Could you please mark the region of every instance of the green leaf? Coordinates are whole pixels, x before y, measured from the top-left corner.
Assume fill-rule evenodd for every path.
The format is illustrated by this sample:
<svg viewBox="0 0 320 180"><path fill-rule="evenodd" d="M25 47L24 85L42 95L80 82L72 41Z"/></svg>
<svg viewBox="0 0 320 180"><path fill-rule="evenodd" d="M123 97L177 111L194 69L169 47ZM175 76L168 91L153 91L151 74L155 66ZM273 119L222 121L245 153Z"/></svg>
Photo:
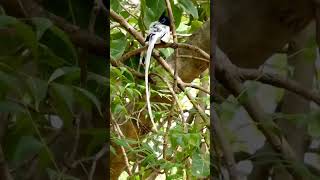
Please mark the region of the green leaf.
<svg viewBox="0 0 320 180"><path fill-rule="evenodd" d="M172 4L172 7L173 17L175 21L175 27L179 27L182 17L183 12L182 8L178 5L176 4Z"/></svg>
<svg viewBox="0 0 320 180"><path fill-rule="evenodd" d="M107 77L97 74L90 72L88 74L88 80L92 80L103 86L107 86L109 85L109 81L108 81Z"/></svg>
<svg viewBox="0 0 320 180"><path fill-rule="evenodd" d="M110 8L116 12L120 11L121 9L121 5L120 7L121 0L110 0Z"/></svg>
<svg viewBox="0 0 320 180"><path fill-rule="evenodd" d="M50 180L55 180L59 179L68 180L80 180L80 179L73 176L68 175L64 174L62 174L52 169L48 168L47 167L47 172Z"/></svg>
<svg viewBox="0 0 320 180"><path fill-rule="evenodd" d="M118 104L112 103L112 108L111 106L112 113L117 114L122 114L126 112L126 110L124 106L120 104Z"/></svg>
<svg viewBox="0 0 320 180"><path fill-rule="evenodd" d="M0 15L6 15L6 13L2 5L0 5Z"/></svg>
<svg viewBox="0 0 320 180"><path fill-rule="evenodd" d="M47 93L48 85L45 81L35 78L29 77L26 81L30 92L34 99L35 103L36 110L39 110L39 106L42 100L46 97Z"/></svg>
<svg viewBox="0 0 320 180"><path fill-rule="evenodd" d="M198 133L191 133L187 134L188 136L186 137L188 137L187 141L188 139L188 145L192 147L199 147L199 146L201 142L201 135Z"/></svg>
<svg viewBox="0 0 320 180"><path fill-rule="evenodd" d="M315 112L310 115L308 119L309 119L308 122L309 122L308 125L308 131L309 135L311 135L313 137L320 137L320 112Z"/></svg>
<svg viewBox="0 0 320 180"><path fill-rule="evenodd" d="M105 141L108 137L108 133L106 129L102 128L89 128L91 129L86 129L80 130L80 134L85 135L90 135L91 137L90 143L87 146L86 151L86 155L90 156L95 153L96 153L98 149L101 149L101 147L105 142Z"/></svg>
<svg viewBox="0 0 320 180"><path fill-rule="evenodd" d="M115 148L111 145L110 146L110 151L112 154L113 155L117 155Z"/></svg>
<svg viewBox="0 0 320 180"><path fill-rule="evenodd" d="M51 97L53 104L54 105L52 107L56 110L58 114L64 121L64 125L68 126L66 127L71 127L73 118L73 113L72 109L73 109L74 98L74 94L72 88L68 86L62 85L56 83L52 83L51 86Z"/></svg>
<svg viewBox="0 0 320 180"><path fill-rule="evenodd" d="M17 79L14 75L0 71L0 86L3 85L8 88L17 92L21 92L20 91L19 89L23 86L21 86L21 83L18 78Z"/></svg>
<svg viewBox="0 0 320 180"><path fill-rule="evenodd" d="M26 46L30 49L35 57L39 56L38 55L38 43L36 35L33 31L31 27L19 21L15 18L8 16L0 16L0 28L4 28L13 27L15 30L15 34L19 39L23 41Z"/></svg>
<svg viewBox="0 0 320 180"><path fill-rule="evenodd" d="M41 44L40 45L40 54L39 61L40 65L45 65L46 67L59 68L66 65L70 65L72 64L65 59L56 55L53 51L53 50L46 46L47 45Z"/></svg>
<svg viewBox="0 0 320 180"><path fill-rule="evenodd" d="M198 13L197 9L191 0L178 0L178 5L180 5L187 13L192 15L195 19L198 19Z"/></svg>
<svg viewBox="0 0 320 180"><path fill-rule="evenodd" d="M178 146L183 146L181 147L185 146L183 134L179 133L172 132L174 133L170 134L170 141L173 147L174 148Z"/></svg>
<svg viewBox="0 0 320 180"><path fill-rule="evenodd" d="M22 67L26 62L25 62L27 58L19 55L11 55L7 55L1 52L0 52L0 53L2 56L0 57L0 61L4 64L5 64L10 67L14 69L17 69ZM9 52L7 53L10 54L10 52L4 48L0 47L0 51L4 50L3 51ZM10 48L9 46L6 47ZM5 46L4 43L3 45Z"/></svg>
<svg viewBox="0 0 320 180"><path fill-rule="evenodd" d="M209 155L207 154L204 155L199 152L195 152L192 157L192 164L191 171L193 176L200 177L205 177L209 175L210 174L210 170Z"/></svg>
<svg viewBox="0 0 320 180"><path fill-rule="evenodd" d="M146 3L146 7L150 9L151 11L149 12L152 12L153 18L156 18L153 20L158 20L158 19L165 10L166 6L165 1L163 0L151 0L153 1L147 0Z"/></svg>
<svg viewBox="0 0 320 180"><path fill-rule="evenodd" d="M113 142L118 145L130 150L132 150L132 146L131 148L130 144L134 144L137 142L133 141L128 140L130 139L125 139L113 138L112 141Z"/></svg>
<svg viewBox="0 0 320 180"><path fill-rule="evenodd" d="M165 10L166 6L165 1L161 0L155 0L149 1L151 0L144 0L146 1L141 1L142 5L142 7L145 7L144 12L144 22L147 27L151 24L151 22L157 21L161 15Z"/></svg>
<svg viewBox="0 0 320 180"><path fill-rule="evenodd" d="M6 28L11 25L16 24L18 21L16 18L8 16L5 16L1 15L0 18L0 28Z"/></svg>
<svg viewBox="0 0 320 180"><path fill-rule="evenodd" d="M193 33L194 32L200 28L202 27L203 23L202 21L195 20L191 22L191 27L189 31L189 33Z"/></svg>
<svg viewBox="0 0 320 180"><path fill-rule="evenodd" d="M134 79L134 76L131 71L128 70L128 68L122 67L120 67L121 71L122 71L123 77L125 77L128 82L130 82L134 81L135 77Z"/></svg>
<svg viewBox="0 0 320 180"><path fill-rule="evenodd" d="M113 78L117 80L117 79L122 78L123 75L121 70L119 69L121 68L118 68L111 66L110 77L111 78Z"/></svg>
<svg viewBox="0 0 320 180"><path fill-rule="evenodd" d="M46 147L44 145L40 150L38 157L39 161L39 166L42 167L50 167L53 163L54 155L52 151L50 151L52 150Z"/></svg>
<svg viewBox="0 0 320 180"><path fill-rule="evenodd" d="M40 40L44 33L51 28L53 24L49 19L39 17L36 17L32 18L33 23L35 24L36 30L37 39Z"/></svg>
<svg viewBox="0 0 320 180"><path fill-rule="evenodd" d="M234 102L230 102L231 100L223 102L218 108L217 106L217 108L219 115L219 116L223 122L227 122L233 119L233 118L235 114L239 109L240 107L238 103Z"/></svg>
<svg viewBox="0 0 320 180"><path fill-rule="evenodd" d="M31 136L22 136L17 144L16 149L16 150L13 157L13 161L18 163L26 159L28 156L33 155L39 152L39 150L43 147L42 143L35 138Z"/></svg>
<svg viewBox="0 0 320 180"><path fill-rule="evenodd" d="M48 83L50 83L58 78L67 74L76 72L80 72L80 69L77 67L61 67L63 68L56 69L50 77L48 81Z"/></svg>
<svg viewBox="0 0 320 180"><path fill-rule="evenodd" d="M8 101L0 101L0 112L15 113L25 112L24 106L23 108L22 106L12 102Z"/></svg>
<svg viewBox="0 0 320 180"><path fill-rule="evenodd" d="M99 112L102 117L101 104L97 97L93 94L85 89L77 87L74 87L75 89L90 100L95 106Z"/></svg>
<svg viewBox="0 0 320 180"><path fill-rule="evenodd" d="M77 52L70 39L69 38L69 37L65 32L61 30L57 27L56 26L52 26L50 29L52 33L65 43L65 44L72 54L73 58L76 61L74 62L78 62L78 59Z"/></svg>
<svg viewBox="0 0 320 180"><path fill-rule="evenodd" d="M146 0L140 0L140 13L139 22L140 20L139 24L140 30L143 32L145 32L146 28L145 20L146 10Z"/></svg>
<svg viewBox="0 0 320 180"><path fill-rule="evenodd" d="M117 58L121 57L125 50L127 45L126 37L124 36L121 37L121 38L113 40L111 40L110 47L110 53L112 58L115 59L119 59Z"/></svg>
<svg viewBox="0 0 320 180"><path fill-rule="evenodd" d="M8 157L8 159L14 159L14 156L16 152L18 143L21 139L21 137L26 136L31 136L35 135L36 131L33 125L34 121L34 119L29 116L29 112L17 113L13 112L11 113L14 113L15 119L14 123L11 124L8 128L7 134L5 139L4 140L4 152L6 153L6 157Z"/></svg>
<svg viewBox="0 0 320 180"><path fill-rule="evenodd" d="M18 37L22 40L23 40L24 44L32 51L33 54L37 59L38 55L38 43L36 34L31 27L23 23L19 22L14 25L15 29L16 32L15 32Z"/></svg>

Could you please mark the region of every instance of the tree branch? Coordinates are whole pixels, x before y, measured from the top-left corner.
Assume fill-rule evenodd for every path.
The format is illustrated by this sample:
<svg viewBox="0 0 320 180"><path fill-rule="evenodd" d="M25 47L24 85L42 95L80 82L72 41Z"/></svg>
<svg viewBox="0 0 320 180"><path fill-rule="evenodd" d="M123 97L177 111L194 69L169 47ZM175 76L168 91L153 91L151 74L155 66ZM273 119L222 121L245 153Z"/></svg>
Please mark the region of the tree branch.
<svg viewBox="0 0 320 180"><path fill-rule="evenodd" d="M320 95L318 92L310 91L312 90L306 88L294 80L291 80L280 75L270 73L262 72L258 70L252 69L237 68L237 72L239 76L242 80L254 80L258 81L288 90L297 94L305 98L306 99L313 101L319 105L320 105Z"/></svg>
<svg viewBox="0 0 320 180"><path fill-rule="evenodd" d="M264 135L269 143L271 144L274 150L282 155L281 158L287 162L291 162L293 163L297 162L297 158L295 152L288 143L284 136L280 133L276 133L276 129L279 129L273 121L269 120L267 115L263 111L256 99L247 95L247 99L243 101L238 101L246 110L250 116L251 116L252 120L256 122L258 127ZM216 75L217 79L228 89L232 92L233 95L237 97L242 94L244 89L241 83L241 79L237 73L237 68L233 65L225 54L221 50L217 48L219 53L217 57L217 62L215 67ZM303 179L302 174L297 171L293 168L289 166L286 166L291 174L298 179Z"/></svg>

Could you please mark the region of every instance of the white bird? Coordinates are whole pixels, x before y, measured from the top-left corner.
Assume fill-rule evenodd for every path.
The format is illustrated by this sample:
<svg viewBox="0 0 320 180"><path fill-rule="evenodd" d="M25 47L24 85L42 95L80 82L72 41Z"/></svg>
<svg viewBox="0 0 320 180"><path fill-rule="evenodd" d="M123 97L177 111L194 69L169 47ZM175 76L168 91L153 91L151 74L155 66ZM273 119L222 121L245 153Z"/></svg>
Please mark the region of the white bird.
<svg viewBox="0 0 320 180"><path fill-rule="evenodd" d="M149 32L146 38L146 43L147 41L148 47L147 52L145 60L145 82L146 92L147 106L150 119L153 125L153 128L156 132L156 127L155 123L153 119L152 111L150 101L150 93L148 80L149 69L152 51L154 47L155 44L160 42L168 42L170 38L170 22L169 18L164 15L164 12L159 19L160 20L152 23L151 24L149 28Z"/></svg>

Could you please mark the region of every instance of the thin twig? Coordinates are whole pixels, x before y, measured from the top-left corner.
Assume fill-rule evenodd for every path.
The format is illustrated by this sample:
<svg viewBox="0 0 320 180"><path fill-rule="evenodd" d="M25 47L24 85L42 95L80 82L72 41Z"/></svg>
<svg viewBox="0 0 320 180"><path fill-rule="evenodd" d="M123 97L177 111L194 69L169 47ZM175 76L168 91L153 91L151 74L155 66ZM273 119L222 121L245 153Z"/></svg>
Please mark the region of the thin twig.
<svg viewBox="0 0 320 180"><path fill-rule="evenodd" d="M123 155L127 170L128 174L131 176L132 176L132 172L131 172L128 158L125 150L123 146L120 146L122 154ZM117 133L118 134L118 138L125 138L125 137L122 132L118 124L113 120L112 119L112 123L114 127L114 129Z"/></svg>
<svg viewBox="0 0 320 180"><path fill-rule="evenodd" d="M96 167L97 161L103 157L108 151L108 144L107 144L105 145L104 145L100 151L96 153L96 156L95 154L94 158L91 168L89 175L89 179L88 177L89 180L93 180L94 174Z"/></svg>
<svg viewBox="0 0 320 180"><path fill-rule="evenodd" d="M99 3L99 0L95 0L92 8L90 17L88 25L88 31L93 34L95 33L95 25L97 17L99 13L101 7Z"/></svg>
<svg viewBox="0 0 320 180"><path fill-rule="evenodd" d="M177 58L183 58L194 59L202 61L209 63L210 61L204 58L194 56L190 55L178 55Z"/></svg>
<svg viewBox="0 0 320 180"><path fill-rule="evenodd" d="M69 157L70 158L69 160L73 161L73 160L75 157L77 153L78 148L80 140L80 125L81 117L80 117L78 118L77 118L73 121L75 121L75 138L73 147Z"/></svg>
<svg viewBox="0 0 320 180"><path fill-rule="evenodd" d="M173 41L174 43L178 43L178 39L177 38L175 24L174 24L175 22L172 11L170 0L166 0L167 11L168 11L170 22L170 26L172 33L173 37ZM174 61L174 85L173 89L176 90L177 86L177 81L178 71L177 64L178 58L175 58ZM175 52L175 56L178 57L178 49L176 49Z"/></svg>
<svg viewBox="0 0 320 180"><path fill-rule="evenodd" d="M185 87L189 87L197 89L209 95L210 95L210 92L206 89L200 86L194 84L188 83L183 83Z"/></svg>
<svg viewBox="0 0 320 180"><path fill-rule="evenodd" d="M183 111L181 105L178 100L177 94L173 91L175 90L173 89L168 81L160 75L155 73L151 73L150 75L154 75L158 77L165 83L166 83L167 86L172 95L178 106L178 108L180 112L182 120L182 123L185 122L183 114Z"/></svg>
<svg viewBox="0 0 320 180"><path fill-rule="evenodd" d="M209 63L210 56L204 51L198 47L189 44L183 43L167 43L165 44L156 44L154 48L155 49L164 48L168 48L168 47L176 49L178 48L182 48L194 51L200 53L204 58L202 59L208 59L203 61L205 61ZM139 54L142 52L147 50L148 46L143 46L143 47L133 50L123 55L118 59L115 61L119 61L123 62L130 58L131 57Z"/></svg>
<svg viewBox="0 0 320 180"><path fill-rule="evenodd" d="M211 112L210 114L211 116L213 132L215 133L216 139L220 140L219 141L219 143L223 152L224 158L226 162L226 168L228 169L229 175L230 180L239 180L238 170L237 170L233 152L232 153L232 148L228 140L225 136L222 128L220 124L220 121L214 109L215 108L211 108Z"/></svg>

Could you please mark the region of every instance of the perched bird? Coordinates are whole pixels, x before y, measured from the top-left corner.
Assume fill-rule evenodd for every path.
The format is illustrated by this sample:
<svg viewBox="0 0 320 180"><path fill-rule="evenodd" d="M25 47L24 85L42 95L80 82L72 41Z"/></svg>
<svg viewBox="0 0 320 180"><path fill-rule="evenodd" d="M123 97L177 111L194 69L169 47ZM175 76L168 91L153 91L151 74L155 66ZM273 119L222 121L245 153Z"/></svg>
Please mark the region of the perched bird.
<svg viewBox="0 0 320 180"><path fill-rule="evenodd" d="M149 32L146 38L146 41L148 45L148 47L145 60L145 79L146 95L148 112L153 125L153 129L156 130L156 127L153 118L150 101L150 93L148 79L148 75L151 57L152 52L155 44L161 42L168 42L170 38L170 19L164 15L166 14L164 12L159 19L158 21L151 23L150 27L149 28Z"/></svg>

